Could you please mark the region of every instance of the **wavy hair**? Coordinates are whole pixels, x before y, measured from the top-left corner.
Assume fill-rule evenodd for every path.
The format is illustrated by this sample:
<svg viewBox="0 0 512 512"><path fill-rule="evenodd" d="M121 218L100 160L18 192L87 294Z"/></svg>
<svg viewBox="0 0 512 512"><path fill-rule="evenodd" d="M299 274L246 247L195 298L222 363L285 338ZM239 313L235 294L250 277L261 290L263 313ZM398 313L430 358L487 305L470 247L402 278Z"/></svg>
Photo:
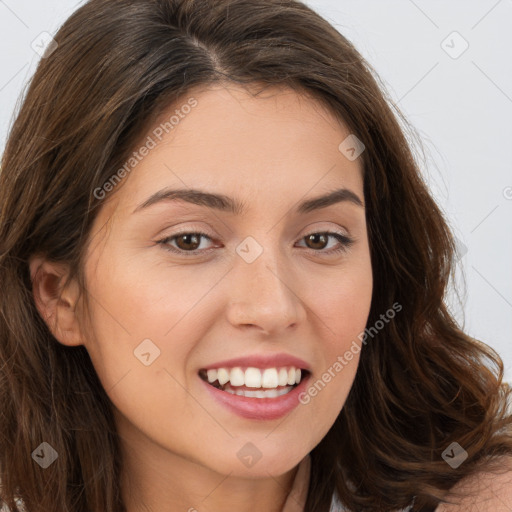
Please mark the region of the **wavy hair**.
<svg viewBox="0 0 512 512"><path fill-rule="evenodd" d="M90 0L72 14L55 36L58 47L40 61L12 125L1 162L0 195L0 501L15 511L20 499L29 512L124 512L120 489L121 455L110 401L83 346L69 348L56 341L35 306L27 260L34 254L69 265L86 296L83 269L91 225L103 203L92 192L104 185L121 165L162 110L196 87L225 82L265 87L279 84L307 94L323 104L363 142L364 191L374 286L368 325L374 325L380 314L397 301L404 309L362 350L358 372L344 407L327 435L311 452L312 469L305 512L328 512L333 492L348 509L385 512L414 503L414 511L433 510L455 483L483 468L494 468L500 455L512 454L510 391L503 381L503 361L490 347L464 333L453 318L444 300L454 272L455 243L445 218L428 191L409 141L399 123L409 124L389 98L375 72L345 37L304 3L289 0ZM32 451L46 440L60 456L44 472L31 458ZM442 459L443 450L454 440L468 452L467 460L455 469Z"/></svg>

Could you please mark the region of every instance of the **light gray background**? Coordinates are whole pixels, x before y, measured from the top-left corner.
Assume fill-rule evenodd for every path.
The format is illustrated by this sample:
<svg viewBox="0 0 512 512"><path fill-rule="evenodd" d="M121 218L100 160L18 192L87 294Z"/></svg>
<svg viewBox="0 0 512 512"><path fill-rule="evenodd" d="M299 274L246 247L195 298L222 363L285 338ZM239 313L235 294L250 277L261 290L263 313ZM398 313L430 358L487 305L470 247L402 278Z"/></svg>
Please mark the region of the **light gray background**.
<svg viewBox="0 0 512 512"><path fill-rule="evenodd" d="M446 214L460 242L462 256L457 269L464 305L460 308L452 293L449 298L453 312L469 334L493 346L504 359L507 380L512 381L512 33L512 0L391 0L308 0L307 4L325 17L354 44L382 78L390 95L421 136L426 152L425 175L437 200ZM4 148L6 136L18 98L40 59L31 46L43 31L54 34L67 17L82 3L71 0L0 0L0 152Z"/></svg>

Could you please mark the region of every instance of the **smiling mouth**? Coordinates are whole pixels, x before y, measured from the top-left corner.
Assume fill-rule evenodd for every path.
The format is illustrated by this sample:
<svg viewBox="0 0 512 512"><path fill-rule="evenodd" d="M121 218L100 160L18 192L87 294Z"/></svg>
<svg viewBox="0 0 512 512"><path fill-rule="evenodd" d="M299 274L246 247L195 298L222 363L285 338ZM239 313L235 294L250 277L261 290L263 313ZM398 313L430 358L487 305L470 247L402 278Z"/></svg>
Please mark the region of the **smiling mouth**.
<svg viewBox="0 0 512 512"><path fill-rule="evenodd" d="M217 389L235 395L253 398L275 398L285 395L295 388L303 380L310 374L308 370L293 367L271 368L264 369L235 367L237 368L223 368L206 370L202 369L198 372L201 379Z"/></svg>

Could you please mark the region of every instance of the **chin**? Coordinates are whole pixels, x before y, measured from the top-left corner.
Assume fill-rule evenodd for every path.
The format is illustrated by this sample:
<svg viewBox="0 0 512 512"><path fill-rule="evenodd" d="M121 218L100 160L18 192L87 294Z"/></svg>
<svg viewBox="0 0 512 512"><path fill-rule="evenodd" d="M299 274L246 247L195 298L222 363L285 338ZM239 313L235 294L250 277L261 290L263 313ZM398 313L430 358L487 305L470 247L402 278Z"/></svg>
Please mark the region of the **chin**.
<svg viewBox="0 0 512 512"><path fill-rule="evenodd" d="M284 451L276 446L274 450L269 447L265 448L263 442L259 443L261 449L257 448L258 444L249 441L242 443L237 440L234 456L218 458L214 467L209 460L208 466L215 471L221 474L228 474L232 477L247 478L269 478L269 476L277 477L288 472L298 465L309 452L304 453L303 449L300 450L288 449ZM305 445L297 443L297 447Z"/></svg>

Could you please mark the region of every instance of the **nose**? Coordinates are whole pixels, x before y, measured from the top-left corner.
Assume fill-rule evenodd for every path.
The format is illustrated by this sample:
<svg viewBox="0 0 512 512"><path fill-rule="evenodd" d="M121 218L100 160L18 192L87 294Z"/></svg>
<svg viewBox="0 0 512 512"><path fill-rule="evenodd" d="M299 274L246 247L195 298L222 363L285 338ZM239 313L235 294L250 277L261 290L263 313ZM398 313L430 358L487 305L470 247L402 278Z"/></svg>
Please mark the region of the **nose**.
<svg viewBox="0 0 512 512"><path fill-rule="evenodd" d="M229 290L230 298L227 315L229 321L234 327L249 326L259 330L268 335L276 334L288 328L296 327L305 317L305 310L301 299L294 288L295 280L282 254L275 256L277 251L264 250L262 254L252 263L248 263L241 258L235 258L235 267L230 274Z"/></svg>

